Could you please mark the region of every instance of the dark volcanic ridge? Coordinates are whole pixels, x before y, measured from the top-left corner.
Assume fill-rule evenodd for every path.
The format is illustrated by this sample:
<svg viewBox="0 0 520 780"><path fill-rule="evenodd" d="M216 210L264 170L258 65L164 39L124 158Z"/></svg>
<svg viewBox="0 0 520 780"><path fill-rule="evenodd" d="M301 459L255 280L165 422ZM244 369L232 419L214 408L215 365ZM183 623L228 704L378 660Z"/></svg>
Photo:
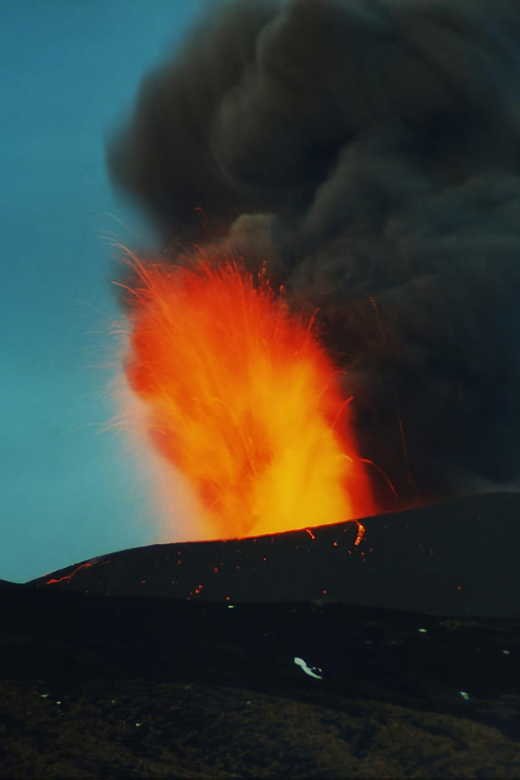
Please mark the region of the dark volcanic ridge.
<svg viewBox="0 0 520 780"><path fill-rule="evenodd" d="M123 680L145 680L156 683L200 684L229 689L256 690L266 696L282 697L335 707L351 697L408 707L418 711L441 712L490 725L517 740L520 726L520 621L483 619L460 620L334 603L260 603L190 602L167 598L115 596L60 591L51 588L21 587L3 596L0 636L0 680L47 681L41 691L48 691L52 681L66 684L66 692L56 697L67 700L88 681L100 680L110 687Z"/></svg>
<svg viewBox="0 0 520 780"><path fill-rule="evenodd" d="M33 697L30 714L44 695L49 708L45 718L58 717L53 745L58 752L64 724L75 722L74 701L87 702L87 713L77 732L91 733L93 712L103 730L100 690L120 723L122 708L132 707L132 734L145 735L157 732L162 710L169 724L175 685L183 701L201 686L209 693L204 705L204 723L218 721L220 696L232 695L242 718L241 701L249 708L256 694L277 713L284 699L299 711L310 706L313 719L319 707L329 707L334 723L345 709L354 715L354 735L406 715L414 724L425 723L426 735L418 736L422 765L431 768L434 755L448 763L451 771L479 748L480 725L490 729L492 741L485 769L470 776L512 775L520 727L520 624L516 557L520 496L494 493L363 520L364 536L355 521L254 539L158 545L113 553L80 563L20 586L2 582L2 625L0 629L0 680L15 681L14 727L25 741L27 703L18 691L25 690ZM248 727L256 740L262 732L276 754L286 752L286 743L264 712ZM429 750L429 733L435 741L442 732L454 752L448 755L444 744ZM399 768L404 748L392 741L391 760ZM37 748L25 760L33 766ZM146 703L137 692L141 687L147 692ZM295 740L295 755L300 755L301 742ZM140 742L130 755L140 755ZM404 733L399 719L396 734ZM206 755L215 756L212 743Z"/></svg>
<svg viewBox="0 0 520 780"><path fill-rule="evenodd" d="M27 585L53 590L77 591L114 596L150 596L192 601L217 602L233 605L244 603L329 601L368 607L402 610L440 616L520 618L520 579L518 575L518 543L520 539L520 494L499 493L468 497L362 520L362 529L356 521L240 540L160 544L112 553L73 565L31 581Z"/></svg>

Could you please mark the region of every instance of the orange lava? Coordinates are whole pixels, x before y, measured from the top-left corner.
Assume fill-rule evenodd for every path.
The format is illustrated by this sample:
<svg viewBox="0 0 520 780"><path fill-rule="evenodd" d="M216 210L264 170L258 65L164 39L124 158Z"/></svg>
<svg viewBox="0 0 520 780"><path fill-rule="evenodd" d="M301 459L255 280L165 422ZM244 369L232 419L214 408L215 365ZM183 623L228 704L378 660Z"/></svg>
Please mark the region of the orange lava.
<svg viewBox="0 0 520 780"><path fill-rule="evenodd" d="M66 575L58 579L54 578L48 580L45 584L48 585L60 583L60 582L71 581L72 578L80 569L92 567L91 561L86 563L82 564L75 569L68 575Z"/></svg>
<svg viewBox="0 0 520 780"><path fill-rule="evenodd" d="M238 538L339 522L368 515L373 508L368 480L355 450L349 427L349 403L342 396L337 384L338 372L320 345L313 322L291 312L282 295L275 295L263 273L256 279L236 261L224 258L211 262L202 258L189 269L133 260L139 282L129 291L131 334L126 374L133 391L147 404L146 431L163 456L187 477L205 510L194 522L205 524L205 538Z"/></svg>
<svg viewBox="0 0 520 780"><path fill-rule="evenodd" d="M47 580L45 584L48 585L55 584L63 582L70 582L77 572L85 568L89 568L94 565L95 565L96 561L89 561L78 566L68 575L66 575L58 579L54 578ZM106 565L110 564L110 560L102 563L101 565Z"/></svg>

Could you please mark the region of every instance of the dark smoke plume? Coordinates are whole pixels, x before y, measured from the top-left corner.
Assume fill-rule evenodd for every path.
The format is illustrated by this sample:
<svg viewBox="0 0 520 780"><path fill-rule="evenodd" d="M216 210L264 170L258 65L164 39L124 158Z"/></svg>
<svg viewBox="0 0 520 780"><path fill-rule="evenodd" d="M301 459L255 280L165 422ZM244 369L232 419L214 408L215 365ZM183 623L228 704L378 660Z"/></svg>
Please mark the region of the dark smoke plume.
<svg viewBox="0 0 520 780"><path fill-rule="evenodd" d="M163 230L165 241L230 241L254 269L265 259L274 284L283 284L293 305L319 309L325 342L345 371L345 391L352 396L361 455L375 462L397 486L403 502L513 485L520 472L520 2L516 0L295 0L283 2L238 1L224 4L213 2L209 13L178 56L144 79L132 121L109 143L108 162L113 181L140 200Z"/></svg>

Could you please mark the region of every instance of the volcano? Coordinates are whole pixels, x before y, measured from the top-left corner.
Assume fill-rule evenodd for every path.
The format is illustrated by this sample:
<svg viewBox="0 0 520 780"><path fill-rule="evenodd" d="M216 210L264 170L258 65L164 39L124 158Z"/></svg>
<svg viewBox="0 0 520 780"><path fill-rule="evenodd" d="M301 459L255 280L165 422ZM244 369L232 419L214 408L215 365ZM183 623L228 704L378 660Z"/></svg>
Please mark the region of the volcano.
<svg viewBox="0 0 520 780"><path fill-rule="evenodd" d="M90 776L106 776L107 768L118 776L234 777L384 776L519 776L518 739L520 724L520 598L516 556L520 502L518 494L487 494L378 517L249 539L157 545L117 552L72 565L24 584L1 582L2 612L0 682L0 718L8 725L1 744L3 776L68 777L79 770Z"/></svg>
<svg viewBox="0 0 520 780"><path fill-rule="evenodd" d="M371 518L248 539L155 545L113 553L75 564L29 582L31 586L56 591L64 590L115 596L145 596L237 604L253 603L330 601L366 607L402 610L441 616L520 619L520 581L518 577L517 543L520 539L520 495L502 493L468 497Z"/></svg>

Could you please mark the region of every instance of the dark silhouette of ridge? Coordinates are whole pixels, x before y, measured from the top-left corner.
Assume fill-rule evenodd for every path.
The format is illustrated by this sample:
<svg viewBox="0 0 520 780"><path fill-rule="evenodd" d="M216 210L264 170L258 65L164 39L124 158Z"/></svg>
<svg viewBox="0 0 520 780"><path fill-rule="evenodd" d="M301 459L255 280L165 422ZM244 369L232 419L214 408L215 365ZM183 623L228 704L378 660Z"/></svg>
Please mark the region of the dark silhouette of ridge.
<svg viewBox="0 0 520 780"><path fill-rule="evenodd" d="M441 616L520 619L520 578L518 574L518 547L520 540L520 494L502 493L468 497L362 520L362 528L356 521L249 539L152 545L113 553L75 564L31 581L30 585L51 590L69 590L115 596L143 596L226 603L311 602L320 599L360 606L411 611Z"/></svg>

